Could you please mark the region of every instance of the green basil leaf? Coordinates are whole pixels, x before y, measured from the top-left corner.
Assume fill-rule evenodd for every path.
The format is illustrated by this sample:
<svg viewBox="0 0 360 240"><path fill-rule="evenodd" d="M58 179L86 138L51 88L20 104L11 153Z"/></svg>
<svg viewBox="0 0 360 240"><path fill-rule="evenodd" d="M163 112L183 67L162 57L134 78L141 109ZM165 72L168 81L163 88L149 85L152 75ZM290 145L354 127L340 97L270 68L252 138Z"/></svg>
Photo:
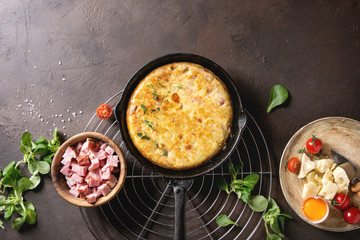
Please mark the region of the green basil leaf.
<svg viewBox="0 0 360 240"><path fill-rule="evenodd" d="M6 198L5 196L1 195L0 198L0 206L9 204L9 202Z"/></svg>
<svg viewBox="0 0 360 240"><path fill-rule="evenodd" d="M34 175L34 174L38 173L38 166L36 162L37 162L37 160L30 158L28 162L28 169L30 173Z"/></svg>
<svg viewBox="0 0 360 240"><path fill-rule="evenodd" d="M275 201L275 200L270 197L268 205L268 210L266 211L270 212L274 212L272 213L278 212L276 211L280 208L279 207ZM280 211L279 212L280 214Z"/></svg>
<svg viewBox="0 0 360 240"><path fill-rule="evenodd" d="M12 228L18 230L19 230L25 221L26 217L27 216L23 216L16 218L11 224Z"/></svg>
<svg viewBox="0 0 360 240"><path fill-rule="evenodd" d="M218 179L216 183L217 187L221 190L225 191L229 194L230 193L228 187L227 183L223 176L219 178Z"/></svg>
<svg viewBox="0 0 360 240"><path fill-rule="evenodd" d="M248 199L248 204L251 209L256 212L262 212L266 210L268 205L268 201L267 200L264 196L260 195L255 195L257 196L250 196L249 201Z"/></svg>
<svg viewBox="0 0 360 240"><path fill-rule="evenodd" d="M3 177L3 173L1 169L0 170L0 177Z"/></svg>
<svg viewBox="0 0 360 240"><path fill-rule="evenodd" d="M31 152L32 146L33 146L32 141L31 134L28 132L24 132L22 136L20 149L24 154L27 153Z"/></svg>
<svg viewBox="0 0 360 240"><path fill-rule="evenodd" d="M236 179L237 175L237 171L236 173L234 166L232 162L229 162L228 164L228 168L229 174L233 177L231 178Z"/></svg>
<svg viewBox="0 0 360 240"><path fill-rule="evenodd" d="M33 175L32 175L29 180L31 181L31 185L29 189L31 190L35 188L40 184L41 180L41 178L39 174L38 173Z"/></svg>
<svg viewBox="0 0 360 240"><path fill-rule="evenodd" d="M249 175L244 178L244 182L243 184L248 187L252 189L254 188L259 179L259 175L257 174L251 174Z"/></svg>
<svg viewBox="0 0 360 240"><path fill-rule="evenodd" d="M251 189L247 187L242 187L240 191L241 191L241 200L242 200L246 203L248 203L251 193Z"/></svg>
<svg viewBox="0 0 360 240"><path fill-rule="evenodd" d="M224 214L221 214L223 215L219 215L216 219L216 222L219 226L224 227L230 225L234 225L238 226L239 225L230 219Z"/></svg>
<svg viewBox="0 0 360 240"><path fill-rule="evenodd" d="M29 224L35 224L37 219L37 215L36 211L35 211L31 209L27 208L26 211L26 216L25 221Z"/></svg>
<svg viewBox="0 0 360 240"><path fill-rule="evenodd" d="M37 145L34 151L34 154L40 154L38 155L43 156L47 154L48 152L48 146L44 144L40 143L38 144Z"/></svg>
<svg viewBox="0 0 360 240"><path fill-rule="evenodd" d="M283 233L281 231L279 226L277 217L272 218L272 221L270 221L270 228L277 234L282 238L284 237Z"/></svg>
<svg viewBox="0 0 360 240"><path fill-rule="evenodd" d="M10 220L12 216L15 211L15 206L12 204L11 204L7 206L5 212L4 217L5 221L9 221Z"/></svg>
<svg viewBox="0 0 360 240"><path fill-rule="evenodd" d="M48 174L50 171L50 165L45 161L39 161L35 160L37 166L37 170L42 174Z"/></svg>
<svg viewBox="0 0 360 240"><path fill-rule="evenodd" d="M281 240L281 239L277 234L269 233L271 232L267 233L267 238L265 239L270 240Z"/></svg>
<svg viewBox="0 0 360 240"><path fill-rule="evenodd" d="M269 102L267 108L267 113L271 113L269 112L275 107L284 103L288 98L288 90L283 86L279 84L274 86L273 86L270 92Z"/></svg>
<svg viewBox="0 0 360 240"><path fill-rule="evenodd" d="M35 208L34 205L30 202L24 202L24 206L28 209L34 210L35 212Z"/></svg>
<svg viewBox="0 0 360 240"><path fill-rule="evenodd" d="M49 141L42 137L39 137L35 143L38 144L42 144L47 145Z"/></svg>
<svg viewBox="0 0 360 240"><path fill-rule="evenodd" d="M25 214L24 210L21 205L17 204L16 206L15 204L15 210L19 215L24 216L25 216Z"/></svg>
<svg viewBox="0 0 360 240"><path fill-rule="evenodd" d="M282 216L287 218L292 219L294 218L290 215L291 214L286 213L281 213L277 215Z"/></svg>
<svg viewBox="0 0 360 240"><path fill-rule="evenodd" d="M47 162L51 167L52 162L52 158L54 155L54 153L47 155L42 157L41 160Z"/></svg>
<svg viewBox="0 0 360 240"><path fill-rule="evenodd" d="M11 168L14 168L16 164L15 161L13 161L7 165L4 169L3 171L3 175L6 176L8 172Z"/></svg>
<svg viewBox="0 0 360 240"><path fill-rule="evenodd" d="M0 219L0 228L5 229L3 225L3 223Z"/></svg>
<svg viewBox="0 0 360 240"><path fill-rule="evenodd" d="M283 216L279 216L278 219L281 232L283 232L285 227L285 217Z"/></svg>
<svg viewBox="0 0 360 240"><path fill-rule="evenodd" d="M16 185L16 189L18 193L19 194L20 194L29 189L32 183L28 178L24 177L22 178L18 181Z"/></svg>

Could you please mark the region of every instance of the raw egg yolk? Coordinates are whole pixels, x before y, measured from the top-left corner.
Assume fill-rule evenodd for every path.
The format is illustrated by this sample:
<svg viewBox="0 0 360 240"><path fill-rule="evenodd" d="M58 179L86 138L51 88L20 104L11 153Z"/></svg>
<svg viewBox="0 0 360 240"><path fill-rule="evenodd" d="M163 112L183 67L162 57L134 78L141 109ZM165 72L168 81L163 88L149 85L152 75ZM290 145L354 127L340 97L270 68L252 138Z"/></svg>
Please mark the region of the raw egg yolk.
<svg viewBox="0 0 360 240"><path fill-rule="evenodd" d="M304 214L310 221L314 221L314 222L322 220L326 215L328 211L327 203L322 199L320 198L309 198L305 200L302 206L302 210Z"/></svg>

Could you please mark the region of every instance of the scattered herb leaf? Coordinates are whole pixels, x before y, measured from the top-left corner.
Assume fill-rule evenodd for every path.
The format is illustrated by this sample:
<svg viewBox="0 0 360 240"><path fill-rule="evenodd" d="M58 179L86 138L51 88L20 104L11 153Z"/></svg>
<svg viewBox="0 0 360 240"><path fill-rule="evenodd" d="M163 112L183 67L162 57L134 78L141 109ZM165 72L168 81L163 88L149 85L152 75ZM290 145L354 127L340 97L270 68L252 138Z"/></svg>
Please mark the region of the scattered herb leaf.
<svg viewBox="0 0 360 240"><path fill-rule="evenodd" d="M145 105L143 104L141 104L141 108L144 110L144 114L146 114L146 110L147 110Z"/></svg>
<svg viewBox="0 0 360 240"><path fill-rule="evenodd" d="M32 137L29 132L25 132L22 136L20 148L21 151L24 155L23 160L16 163L14 161L8 164L0 174L0 192L5 194L0 196L0 212L5 211L4 216L4 220L11 221L12 217L15 214L19 216L12 221L11 226L15 229L19 230L25 221L29 224L36 224L37 214L34 205L28 202L24 202L23 192L36 188L41 183L41 176L38 174L48 174L50 170L50 166L52 158L60 145L57 133L57 129L55 128L53 136L53 140L49 141L41 137L36 142L32 141ZM23 175L21 171L16 168L21 163L27 164L28 170L32 175L29 179ZM3 222L0 220L0 227L3 228Z"/></svg>
<svg viewBox="0 0 360 240"><path fill-rule="evenodd" d="M137 132L137 136L142 137L143 134L139 132L138 134Z"/></svg>
<svg viewBox="0 0 360 240"><path fill-rule="evenodd" d="M168 152L166 151L164 151L162 155L164 156L168 156Z"/></svg>
<svg viewBox="0 0 360 240"><path fill-rule="evenodd" d="M269 102L267 108L267 113L270 113L273 108L284 103L288 98L288 91L285 87L280 84L273 86L270 92Z"/></svg>
<svg viewBox="0 0 360 240"><path fill-rule="evenodd" d="M224 227L230 225L234 225L238 226L238 224L233 221L224 214L220 215L216 218L216 223L220 226Z"/></svg>
<svg viewBox="0 0 360 240"><path fill-rule="evenodd" d="M149 136L147 136L146 134L142 136L141 139L150 140Z"/></svg>

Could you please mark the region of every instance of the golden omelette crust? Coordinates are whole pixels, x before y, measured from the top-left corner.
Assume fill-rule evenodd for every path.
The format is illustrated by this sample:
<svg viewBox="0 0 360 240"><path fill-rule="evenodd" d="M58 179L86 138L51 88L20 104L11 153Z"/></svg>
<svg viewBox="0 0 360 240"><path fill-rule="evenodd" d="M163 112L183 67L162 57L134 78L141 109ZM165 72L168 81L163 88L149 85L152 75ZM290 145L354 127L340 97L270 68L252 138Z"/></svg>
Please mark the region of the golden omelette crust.
<svg viewBox="0 0 360 240"><path fill-rule="evenodd" d="M231 99L226 87L220 79L210 71L199 65L185 62L179 62L162 66L154 70L141 81L133 92L128 104L127 113L127 127L133 143L145 158L162 167L176 170L193 168L202 164L212 158L224 145L230 133L233 114Z"/></svg>

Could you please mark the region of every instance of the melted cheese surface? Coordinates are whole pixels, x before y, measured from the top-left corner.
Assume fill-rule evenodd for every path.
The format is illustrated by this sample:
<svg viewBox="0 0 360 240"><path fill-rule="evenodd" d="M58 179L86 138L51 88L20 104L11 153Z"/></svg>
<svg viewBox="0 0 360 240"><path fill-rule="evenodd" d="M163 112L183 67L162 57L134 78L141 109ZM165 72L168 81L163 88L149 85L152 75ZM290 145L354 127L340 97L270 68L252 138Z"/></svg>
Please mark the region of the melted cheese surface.
<svg viewBox="0 0 360 240"><path fill-rule="evenodd" d="M231 99L226 87L222 81L214 74L200 65L184 62L179 62L162 66L154 70L141 81L133 92L128 104L127 113L127 125L129 133L134 144L142 155L153 163L165 168L178 170L196 167L204 163L213 157L224 145L230 133L233 114Z"/></svg>

